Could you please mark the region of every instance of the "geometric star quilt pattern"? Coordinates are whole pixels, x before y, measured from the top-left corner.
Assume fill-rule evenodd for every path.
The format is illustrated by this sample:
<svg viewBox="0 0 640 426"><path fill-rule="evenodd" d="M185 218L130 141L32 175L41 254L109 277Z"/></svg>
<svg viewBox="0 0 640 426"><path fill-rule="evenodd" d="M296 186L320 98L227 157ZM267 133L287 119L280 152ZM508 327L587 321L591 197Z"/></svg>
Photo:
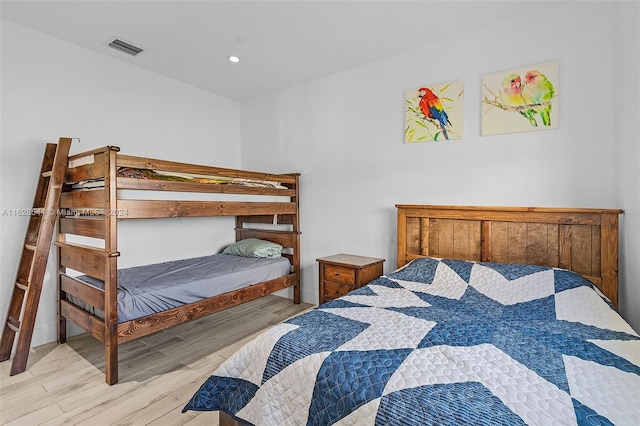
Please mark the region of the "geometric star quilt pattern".
<svg viewBox="0 0 640 426"><path fill-rule="evenodd" d="M617 313L606 298L585 278L566 270L540 266L474 262L446 259L423 258L348 294L265 331L218 367L182 410L222 410L243 423L255 425L451 425L466 424L541 425L640 424L640 337Z"/></svg>

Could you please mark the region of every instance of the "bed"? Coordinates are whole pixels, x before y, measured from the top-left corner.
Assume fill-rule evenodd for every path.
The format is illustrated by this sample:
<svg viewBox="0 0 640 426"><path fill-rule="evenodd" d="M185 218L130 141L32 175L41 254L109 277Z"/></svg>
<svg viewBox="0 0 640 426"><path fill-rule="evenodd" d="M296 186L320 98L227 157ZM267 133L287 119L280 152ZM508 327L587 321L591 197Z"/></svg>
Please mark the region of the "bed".
<svg viewBox="0 0 640 426"><path fill-rule="evenodd" d="M636 424L640 416L640 337L616 311L617 297L618 209L576 209L398 205L397 269L350 293L264 331L218 367L185 404L184 411L220 410L220 424L289 425L446 424Z"/></svg>
<svg viewBox="0 0 640 426"><path fill-rule="evenodd" d="M58 343L66 342L67 321L71 321L105 344L105 381L112 385L118 382L118 345L280 290L291 288L293 303L300 303L299 173L275 174L183 163L121 154L118 147L109 146L70 156L58 212ZM198 257L118 270L118 224L124 220L210 216L235 216L235 240L221 253L208 253Z"/></svg>
<svg viewBox="0 0 640 426"><path fill-rule="evenodd" d="M117 277L118 285L117 307L118 323L129 321L160 313L208 298L288 275L291 269L290 262L285 257L279 256L274 258L252 257L221 253L177 260L127 268L119 269ZM84 275L76 278L100 290L104 290L104 281ZM83 301L67 294L67 299L99 316L104 317L103 313L90 306L85 306Z"/></svg>

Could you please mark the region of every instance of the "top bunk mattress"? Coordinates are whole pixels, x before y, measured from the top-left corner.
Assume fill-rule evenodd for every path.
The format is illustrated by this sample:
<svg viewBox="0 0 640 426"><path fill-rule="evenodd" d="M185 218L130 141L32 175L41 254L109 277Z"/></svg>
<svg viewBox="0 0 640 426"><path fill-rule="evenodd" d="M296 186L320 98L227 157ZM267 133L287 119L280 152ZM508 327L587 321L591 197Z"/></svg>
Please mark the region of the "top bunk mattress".
<svg viewBox="0 0 640 426"><path fill-rule="evenodd" d="M238 186L262 188L289 189L277 181L241 178L237 178L189 173L170 172L159 170L140 169L128 167L119 167L117 171L117 177L147 180L155 180L175 182L200 183L219 185ZM71 189L87 189L104 188L104 178L96 178L75 182L71 184ZM70 161L69 167L73 167Z"/></svg>
<svg viewBox="0 0 640 426"><path fill-rule="evenodd" d="M290 262L286 257L272 258L255 258L224 254L212 255L134 267L118 270L118 323L143 317L255 284L288 275L290 271ZM84 275L76 278L104 290L104 281Z"/></svg>

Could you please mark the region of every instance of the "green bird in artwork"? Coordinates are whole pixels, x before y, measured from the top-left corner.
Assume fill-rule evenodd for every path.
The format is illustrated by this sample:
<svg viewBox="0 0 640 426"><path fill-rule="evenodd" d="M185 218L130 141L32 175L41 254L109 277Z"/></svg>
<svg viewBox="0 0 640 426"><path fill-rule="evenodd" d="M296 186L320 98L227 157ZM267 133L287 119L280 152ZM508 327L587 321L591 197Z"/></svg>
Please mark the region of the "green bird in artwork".
<svg viewBox="0 0 640 426"><path fill-rule="evenodd" d="M531 70L526 73L524 86L522 90L522 98L527 105L532 105L531 110L533 114L537 114L541 119L544 126L551 126L551 119L550 117L552 106L550 102L554 97L555 92L553 84L548 80L546 76L539 71L535 70Z"/></svg>

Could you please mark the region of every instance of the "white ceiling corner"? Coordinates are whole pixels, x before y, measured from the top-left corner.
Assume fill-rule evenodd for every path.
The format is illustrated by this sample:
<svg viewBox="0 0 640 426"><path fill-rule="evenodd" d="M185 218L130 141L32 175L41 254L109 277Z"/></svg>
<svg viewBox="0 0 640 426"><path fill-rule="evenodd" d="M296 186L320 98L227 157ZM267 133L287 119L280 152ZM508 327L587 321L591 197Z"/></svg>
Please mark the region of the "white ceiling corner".
<svg viewBox="0 0 640 426"><path fill-rule="evenodd" d="M0 11L4 19L234 100L244 101L437 42L457 31L468 30L500 15L516 13L523 2L483 1L301 0L294 1L250 0L223 1L211 0L190 1L140 0L116 1L2 0ZM107 46L114 36L146 50L135 58ZM231 55L240 56L241 62L234 65L226 59Z"/></svg>

